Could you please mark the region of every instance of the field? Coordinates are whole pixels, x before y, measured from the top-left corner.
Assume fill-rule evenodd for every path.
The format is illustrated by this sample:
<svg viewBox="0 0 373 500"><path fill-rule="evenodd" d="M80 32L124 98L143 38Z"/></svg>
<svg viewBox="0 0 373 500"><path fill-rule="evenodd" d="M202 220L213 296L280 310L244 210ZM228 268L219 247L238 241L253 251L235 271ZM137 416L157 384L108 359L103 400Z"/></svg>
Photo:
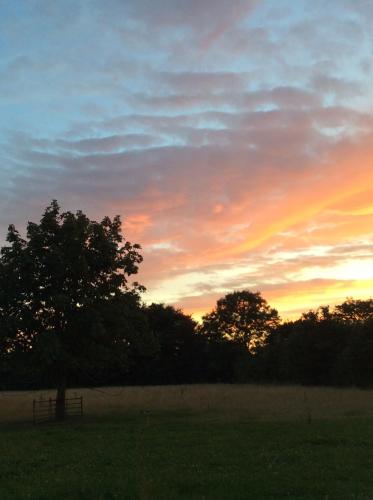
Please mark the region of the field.
<svg viewBox="0 0 373 500"><path fill-rule="evenodd" d="M0 500L31 499L201 499L373 499L373 393L369 391L288 387L233 386L218 385L214 386L157 387L71 391L85 396L85 416L81 419L63 423L34 426L30 423L30 403L35 393L1 393L0 398L2 423L0 427Z"/></svg>

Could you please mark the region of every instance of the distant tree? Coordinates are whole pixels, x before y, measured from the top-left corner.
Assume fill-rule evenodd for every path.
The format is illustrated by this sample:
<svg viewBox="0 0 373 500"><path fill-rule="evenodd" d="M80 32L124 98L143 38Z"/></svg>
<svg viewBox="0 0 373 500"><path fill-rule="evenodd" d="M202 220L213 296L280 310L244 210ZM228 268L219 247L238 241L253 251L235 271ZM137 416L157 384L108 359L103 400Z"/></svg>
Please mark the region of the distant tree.
<svg viewBox="0 0 373 500"><path fill-rule="evenodd" d="M341 325L348 329L348 334L345 348L339 357L335 370L336 382L341 385L351 385L365 387L373 387L373 318L363 322L360 321L352 323L342 323Z"/></svg>
<svg viewBox="0 0 373 500"><path fill-rule="evenodd" d="M299 320L289 325L291 334L289 335L285 345L285 352L281 360L282 375L288 374L286 377L289 382L306 384L311 385L328 385L337 383L335 370L337 362L345 347L349 332L347 326L331 318L315 322L307 320Z"/></svg>
<svg viewBox="0 0 373 500"><path fill-rule="evenodd" d="M46 209L39 223L28 222L27 237L23 239L13 225L9 226L7 238L8 245L1 248L0 265L0 346L3 355L9 359L23 354L31 363L35 372L41 369L57 389L56 417L64 418L66 388L71 376L90 362L100 359L112 365L128 363L129 356L140 339L146 345L147 330L145 321L141 319L138 294L142 287L136 283L128 284L128 277L136 273L141 262L140 246L126 241L121 233L121 221L118 215L112 220L106 216L101 222L92 221L82 212L61 212L57 201L53 201Z"/></svg>
<svg viewBox="0 0 373 500"><path fill-rule="evenodd" d="M321 306L316 309L317 310L312 310L312 309L305 313L302 313L300 320L302 321L306 321L312 323L318 323L332 319L333 316L331 311L329 305L325 306Z"/></svg>
<svg viewBox="0 0 373 500"><path fill-rule="evenodd" d="M159 350L157 359L153 365L153 378L161 383L181 383L198 381L201 377L201 373L203 369L203 363L205 343L203 338L196 334L196 322L189 316L185 314L180 310L173 307L154 303L145 308L149 327L158 345Z"/></svg>
<svg viewBox="0 0 373 500"><path fill-rule="evenodd" d="M245 345L250 352L255 352L258 346L262 345L271 331L279 325L280 319L277 310L271 308L259 292L254 293L246 290L230 293L217 301L216 307L213 311L202 318L203 322L199 330L204 335L213 340L231 340Z"/></svg>
<svg viewBox="0 0 373 500"><path fill-rule="evenodd" d="M350 322L363 322L369 320L373 320L373 299L363 300L356 300L352 298L349 298L340 305L335 306L333 313L334 317L343 321Z"/></svg>

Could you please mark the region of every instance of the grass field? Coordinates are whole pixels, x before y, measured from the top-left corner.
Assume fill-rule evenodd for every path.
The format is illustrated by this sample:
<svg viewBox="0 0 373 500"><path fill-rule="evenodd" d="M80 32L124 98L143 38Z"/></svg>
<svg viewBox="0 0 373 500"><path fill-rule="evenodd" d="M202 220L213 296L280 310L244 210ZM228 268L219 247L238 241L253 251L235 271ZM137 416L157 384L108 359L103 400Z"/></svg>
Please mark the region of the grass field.
<svg viewBox="0 0 373 500"><path fill-rule="evenodd" d="M25 419L32 394L2 394L0 400L3 422L0 427L0 500L31 499L160 499L325 499L373 499L373 437L372 392L366 391L282 387L233 386L189 387L109 389L85 392L87 414L82 419L63 423L34 426ZM11 414L21 403L22 397L25 403L23 416ZM12 407L5 411L5 401L12 401ZM13 423L10 417L18 417Z"/></svg>
<svg viewBox="0 0 373 500"><path fill-rule="evenodd" d="M158 386L87 389L75 389L68 391L68 396L83 395L85 414L93 415L125 414L129 412L154 411L174 411L215 412L228 415L239 415L261 419L294 419L355 416L373 416L373 390L323 388L294 386L246 385L215 384L207 385ZM32 418L32 399L55 397L55 391L30 391L26 392L0 392L0 422L28 421Z"/></svg>

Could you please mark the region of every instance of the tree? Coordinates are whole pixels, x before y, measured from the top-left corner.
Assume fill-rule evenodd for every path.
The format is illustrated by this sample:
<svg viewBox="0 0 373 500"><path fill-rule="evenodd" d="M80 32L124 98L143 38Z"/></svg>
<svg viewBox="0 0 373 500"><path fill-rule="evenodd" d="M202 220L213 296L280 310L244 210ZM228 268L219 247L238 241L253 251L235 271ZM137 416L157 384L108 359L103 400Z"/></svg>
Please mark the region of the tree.
<svg viewBox="0 0 373 500"><path fill-rule="evenodd" d="M158 344L159 348L158 356L154 368L154 375L160 383L189 383L201 380L203 372L205 369L205 339L196 333L196 323L191 317L185 314L180 310L173 307L162 304L156 304L154 303L145 308L149 326Z"/></svg>
<svg viewBox="0 0 373 500"><path fill-rule="evenodd" d="M62 213L55 199L46 209L39 223L28 222L27 237L23 239L13 225L9 226L7 238L8 245L1 249L0 266L0 348L9 358L21 353L31 360L35 371L41 367L57 388L56 417L64 418L66 388L71 375L86 365L89 359L110 358L112 363L116 360L120 363L126 362L136 336L131 325L125 326L126 319L122 314L113 319L109 312L115 308L130 309L133 313L139 306L138 294L143 288L137 283L129 284L128 277L137 273L142 258L139 252L141 246L127 242L121 232L121 221L119 215L113 218L105 217L101 222L91 221L82 211ZM134 326L146 337L145 322Z"/></svg>
<svg viewBox="0 0 373 500"><path fill-rule="evenodd" d="M355 322L364 322L373 319L373 299L363 300L356 300L352 298L349 298L341 304L334 307L333 316L337 319L346 322L354 323Z"/></svg>
<svg viewBox="0 0 373 500"><path fill-rule="evenodd" d="M348 331L347 341L344 349L340 354L339 359L337 360L335 372L336 378L336 382L342 385L353 385L363 387L373 387L373 366L372 362L373 356L373 320L369 319L365 321L358 321L346 323L342 322L340 326L345 327Z"/></svg>
<svg viewBox="0 0 373 500"><path fill-rule="evenodd" d="M271 308L259 292L254 293L246 290L230 293L217 301L216 308L210 313L203 317L203 322L199 331L211 339L225 339L232 340L245 345L250 352L255 352L258 346L264 343L270 332L279 325L280 319L278 313L275 309Z"/></svg>
<svg viewBox="0 0 373 500"><path fill-rule="evenodd" d="M335 369L338 358L345 347L348 334L348 330L345 325L333 319L331 315L325 314L319 307L319 314L316 318L308 313L302 315L300 319L280 326L277 332L271 337L276 338L277 350L278 380L283 382L298 383L309 385L329 385L335 383Z"/></svg>
<svg viewBox="0 0 373 500"><path fill-rule="evenodd" d="M333 317L333 315L328 304L327 306L321 306L319 307L315 310L309 310L308 312L302 313L300 320L301 321L307 322L309 323L318 324L322 322L331 320Z"/></svg>

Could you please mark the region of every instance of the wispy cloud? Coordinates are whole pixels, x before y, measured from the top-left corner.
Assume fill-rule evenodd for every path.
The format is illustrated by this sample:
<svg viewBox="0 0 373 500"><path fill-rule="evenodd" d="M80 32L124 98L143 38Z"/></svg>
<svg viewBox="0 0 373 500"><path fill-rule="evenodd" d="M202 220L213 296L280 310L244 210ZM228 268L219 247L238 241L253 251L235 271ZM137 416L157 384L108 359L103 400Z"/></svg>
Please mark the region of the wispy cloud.
<svg viewBox="0 0 373 500"><path fill-rule="evenodd" d="M248 287L261 290L286 315L296 314L300 309L357 294L372 295L372 277L361 270L371 265L368 249L373 240L372 145L373 120L371 51L373 43L370 33L371 5L360 2L284 2L238 0L234 1L119 1L53 4L40 0L26 3L13 2L5 7L0 22L3 53L0 63L0 104L2 112L0 167L0 229L3 236L10 221L22 227L27 219L36 219L50 199L57 198L66 209L83 208L93 218L121 213L127 238L142 243L145 258L139 278L149 289L147 300L168 301L202 315L227 290Z"/></svg>

